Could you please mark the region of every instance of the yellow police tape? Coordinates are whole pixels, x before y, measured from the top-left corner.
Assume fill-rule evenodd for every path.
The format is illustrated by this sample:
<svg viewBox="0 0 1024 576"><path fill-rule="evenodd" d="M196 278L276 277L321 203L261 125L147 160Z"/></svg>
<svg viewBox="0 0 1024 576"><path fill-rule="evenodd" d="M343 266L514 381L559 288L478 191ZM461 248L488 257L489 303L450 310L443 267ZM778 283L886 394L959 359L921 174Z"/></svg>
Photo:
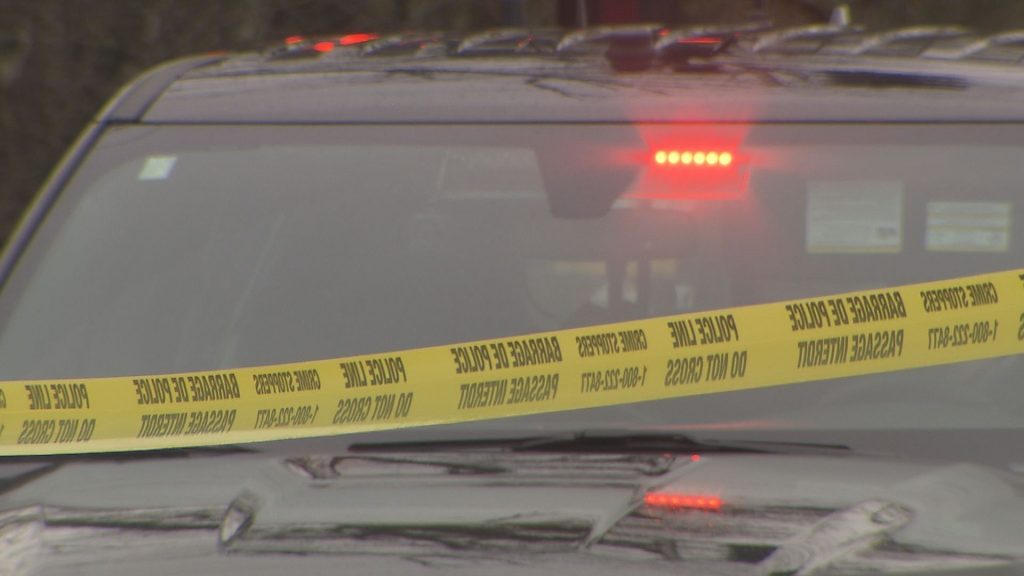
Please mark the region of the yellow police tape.
<svg viewBox="0 0 1024 576"><path fill-rule="evenodd" d="M66 380L0 382L0 456L138 450L265 441L507 417L791 384L1024 353L1024 269L847 294L380 354L268 366L167 375Z"/></svg>

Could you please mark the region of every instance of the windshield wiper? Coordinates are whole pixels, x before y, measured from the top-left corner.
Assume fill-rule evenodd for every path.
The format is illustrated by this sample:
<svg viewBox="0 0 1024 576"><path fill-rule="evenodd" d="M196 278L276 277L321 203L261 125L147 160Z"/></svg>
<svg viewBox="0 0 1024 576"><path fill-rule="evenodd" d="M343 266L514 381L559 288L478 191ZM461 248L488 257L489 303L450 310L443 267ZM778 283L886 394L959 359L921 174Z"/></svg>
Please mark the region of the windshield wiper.
<svg viewBox="0 0 1024 576"><path fill-rule="evenodd" d="M621 454L743 453L752 454L795 454L848 453L851 449L845 445L752 440L737 440L699 439L684 434L647 432L586 430L570 434L543 436L475 439L447 439L432 441L420 441L352 444L348 449L352 452L429 452L490 450L494 451L523 452Z"/></svg>
<svg viewBox="0 0 1024 576"><path fill-rule="evenodd" d="M125 462L130 461L222 456L257 452L257 450L243 445L214 445L212 446L198 446L117 452L106 452L28 455L22 456L5 456L0 459L0 464L25 463L42 463L58 465L80 462L102 461L107 462Z"/></svg>

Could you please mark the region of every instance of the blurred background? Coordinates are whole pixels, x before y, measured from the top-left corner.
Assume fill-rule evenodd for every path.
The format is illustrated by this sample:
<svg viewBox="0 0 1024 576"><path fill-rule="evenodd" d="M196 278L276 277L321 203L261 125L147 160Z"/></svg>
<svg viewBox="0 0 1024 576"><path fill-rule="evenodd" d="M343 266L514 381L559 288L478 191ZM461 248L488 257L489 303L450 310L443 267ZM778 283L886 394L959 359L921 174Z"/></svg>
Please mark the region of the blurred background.
<svg viewBox="0 0 1024 576"><path fill-rule="evenodd" d="M420 29L466 31L502 26L575 27L580 9L574 0L0 0L0 240L4 240L38 187L83 126L124 83L151 66L175 57L211 51L259 49L294 34L309 35L359 31L383 33ZM672 25L742 21L765 15L779 25L793 25L827 20L836 0L582 0L590 22L613 21L661 22ZM873 30L915 24L958 24L988 32L1024 26L1024 0L848 0L853 21Z"/></svg>

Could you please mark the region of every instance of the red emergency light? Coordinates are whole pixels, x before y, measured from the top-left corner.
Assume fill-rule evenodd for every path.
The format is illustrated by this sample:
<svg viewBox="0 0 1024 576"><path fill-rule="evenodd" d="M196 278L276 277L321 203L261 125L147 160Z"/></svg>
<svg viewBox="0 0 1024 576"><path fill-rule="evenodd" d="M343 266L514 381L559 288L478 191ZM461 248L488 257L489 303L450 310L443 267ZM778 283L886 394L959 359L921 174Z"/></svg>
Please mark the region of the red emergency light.
<svg viewBox="0 0 1024 576"><path fill-rule="evenodd" d="M734 156L730 151L720 150L659 150L654 153L653 158L655 164L665 166L722 167L727 167L733 164Z"/></svg>
<svg viewBox="0 0 1024 576"><path fill-rule="evenodd" d="M351 46L366 43L378 39L380 35L369 33L355 33L342 36L339 39L339 46Z"/></svg>
<svg viewBox="0 0 1024 576"><path fill-rule="evenodd" d="M645 494L644 499L644 504L650 507L669 509L686 509L712 511L719 511L722 507L722 501L718 496L689 494L674 492L667 492L656 491Z"/></svg>
<svg viewBox="0 0 1024 576"><path fill-rule="evenodd" d="M748 160L733 147L717 145L697 146L668 146L660 145L647 150L635 160L646 165L628 196L634 198L682 201L711 201L738 200L746 195L749 172Z"/></svg>

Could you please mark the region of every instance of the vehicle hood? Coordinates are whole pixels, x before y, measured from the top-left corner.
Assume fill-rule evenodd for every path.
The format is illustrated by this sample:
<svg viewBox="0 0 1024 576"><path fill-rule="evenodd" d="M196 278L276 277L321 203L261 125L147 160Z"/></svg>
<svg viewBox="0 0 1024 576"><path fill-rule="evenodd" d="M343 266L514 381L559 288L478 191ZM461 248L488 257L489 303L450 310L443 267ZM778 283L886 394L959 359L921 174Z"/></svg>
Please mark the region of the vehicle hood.
<svg viewBox="0 0 1024 576"><path fill-rule="evenodd" d="M283 573L466 574L790 574L909 571L1004 569L1024 558L1024 495L1019 477L980 465L912 462L879 458L732 454L678 457L669 455L514 453L499 451L370 453L273 458L256 454L66 462L61 464L8 463L0 467L0 574L149 574L158 573L279 574Z"/></svg>

